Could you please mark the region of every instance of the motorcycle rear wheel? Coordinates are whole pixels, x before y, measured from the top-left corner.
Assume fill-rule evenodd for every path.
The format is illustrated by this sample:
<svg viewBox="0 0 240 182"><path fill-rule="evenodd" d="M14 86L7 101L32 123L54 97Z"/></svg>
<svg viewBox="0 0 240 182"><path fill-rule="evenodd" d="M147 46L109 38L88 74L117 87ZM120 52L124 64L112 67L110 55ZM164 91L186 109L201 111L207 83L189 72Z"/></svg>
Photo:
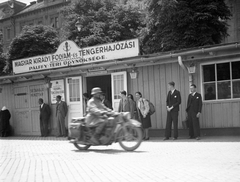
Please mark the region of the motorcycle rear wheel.
<svg viewBox="0 0 240 182"><path fill-rule="evenodd" d="M142 141L142 136L143 136L141 128L137 127L127 127L128 133L124 133L124 130L122 129L120 130L119 135L119 139L118 141L120 145L124 150L129 151L133 151L137 149L140 145ZM130 145L132 146L128 146L128 144Z"/></svg>
<svg viewBox="0 0 240 182"><path fill-rule="evenodd" d="M92 145L85 145L77 143L73 143L75 147L79 150L86 150Z"/></svg>

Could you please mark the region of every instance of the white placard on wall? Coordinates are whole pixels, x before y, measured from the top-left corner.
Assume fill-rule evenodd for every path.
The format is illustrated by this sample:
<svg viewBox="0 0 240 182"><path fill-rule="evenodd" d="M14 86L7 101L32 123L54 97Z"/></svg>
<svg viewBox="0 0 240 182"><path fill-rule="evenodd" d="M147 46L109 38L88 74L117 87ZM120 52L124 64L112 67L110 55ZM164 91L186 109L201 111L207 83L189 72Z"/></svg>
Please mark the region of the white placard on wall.
<svg viewBox="0 0 240 182"><path fill-rule="evenodd" d="M56 104L56 96L59 95L61 96L63 101L65 101L64 90L64 80L53 80L55 81L51 81L51 102L52 104Z"/></svg>

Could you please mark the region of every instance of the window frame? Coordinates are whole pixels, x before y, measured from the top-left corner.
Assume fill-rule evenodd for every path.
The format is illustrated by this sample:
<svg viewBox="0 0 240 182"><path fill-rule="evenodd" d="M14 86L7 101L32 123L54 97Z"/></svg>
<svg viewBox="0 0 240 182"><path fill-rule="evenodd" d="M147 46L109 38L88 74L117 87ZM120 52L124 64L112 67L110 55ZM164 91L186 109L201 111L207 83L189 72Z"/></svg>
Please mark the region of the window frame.
<svg viewBox="0 0 240 182"><path fill-rule="evenodd" d="M201 88L200 86L202 96L203 98L203 102L209 103L210 102L216 102L233 101L240 100L240 98L233 98L233 81L240 81L240 78L232 80L232 62L240 62L240 58L235 58L233 59L226 60L226 59L220 61L216 61L204 62L200 63L200 80ZM217 64L221 64L222 63L229 63L230 65L230 80L225 80L217 81ZM218 96L217 83L224 82L228 82L226 81L230 81L230 87L231 98L227 99L218 99ZM204 88L204 84L206 84L207 83L213 83L215 84L215 88L216 94L215 92L216 98L217 99L211 100L205 100L204 94L205 94ZM205 66L206 65L214 65L215 73L215 81L204 82L204 77L203 66Z"/></svg>
<svg viewBox="0 0 240 182"><path fill-rule="evenodd" d="M7 41L11 40L11 29L12 28L8 27L6 29L6 39Z"/></svg>
<svg viewBox="0 0 240 182"><path fill-rule="evenodd" d="M53 15L51 15L49 19L50 23L49 22L50 26L51 26L56 29L59 29L60 28L59 19L59 15L57 14ZM52 21L53 19L53 23Z"/></svg>

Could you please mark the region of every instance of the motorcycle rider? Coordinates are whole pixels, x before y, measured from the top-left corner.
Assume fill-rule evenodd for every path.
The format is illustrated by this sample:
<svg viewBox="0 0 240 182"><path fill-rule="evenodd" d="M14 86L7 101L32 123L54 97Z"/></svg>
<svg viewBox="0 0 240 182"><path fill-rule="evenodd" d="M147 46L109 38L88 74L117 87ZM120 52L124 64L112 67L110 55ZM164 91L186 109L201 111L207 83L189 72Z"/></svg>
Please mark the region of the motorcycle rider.
<svg viewBox="0 0 240 182"><path fill-rule="evenodd" d="M89 127L96 127L94 135L91 137L90 141L91 141L95 144L100 144L99 139L100 139L100 135L103 130L105 127L108 121L108 116L115 115L117 114L112 110L106 107L102 102L101 97L102 93L101 88L97 87L94 87L91 92L92 98L88 101L87 106L87 113L88 113L86 117L86 126Z"/></svg>

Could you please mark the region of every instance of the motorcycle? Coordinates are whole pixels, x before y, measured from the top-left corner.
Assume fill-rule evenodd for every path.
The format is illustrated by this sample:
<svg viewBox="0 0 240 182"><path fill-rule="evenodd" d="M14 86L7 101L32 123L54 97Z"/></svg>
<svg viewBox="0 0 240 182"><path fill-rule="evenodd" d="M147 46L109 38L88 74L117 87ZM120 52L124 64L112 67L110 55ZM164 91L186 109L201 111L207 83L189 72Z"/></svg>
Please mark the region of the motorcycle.
<svg viewBox="0 0 240 182"><path fill-rule="evenodd" d="M125 113L121 113L117 115L114 117L109 117L106 125L102 132L102 133L99 139L100 144L93 143L90 139L94 134L95 132L95 128L97 127L86 127L85 117L72 119L71 124L70 122L69 138L74 139L69 142L73 143L76 148L80 150L85 150L89 149L89 147L93 146L106 145L110 145L115 142L115 143L118 142L123 149L127 151L133 151L137 149L140 145L142 141L143 135L141 127L141 123L135 120L130 118L130 113L126 112Z"/></svg>

